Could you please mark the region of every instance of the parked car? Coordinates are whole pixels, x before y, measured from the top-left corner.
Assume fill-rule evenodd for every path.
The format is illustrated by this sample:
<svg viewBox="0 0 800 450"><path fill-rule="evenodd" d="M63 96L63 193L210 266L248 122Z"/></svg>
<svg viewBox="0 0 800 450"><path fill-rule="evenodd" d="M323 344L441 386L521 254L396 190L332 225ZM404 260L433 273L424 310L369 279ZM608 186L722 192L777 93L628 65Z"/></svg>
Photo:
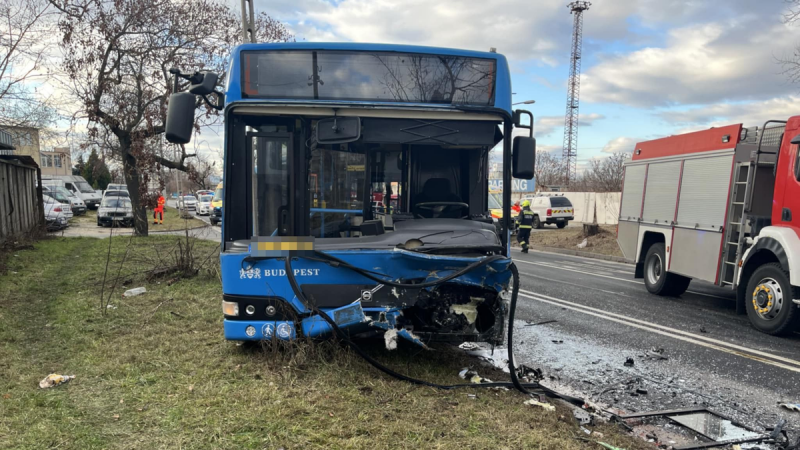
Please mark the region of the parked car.
<svg viewBox="0 0 800 450"><path fill-rule="evenodd" d="M178 200L178 208L181 209L196 210L197 206L197 198L192 195L185 195Z"/></svg>
<svg viewBox="0 0 800 450"><path fill-rule="evenodd" d="M542 228L544 224L556 224L558 228L563 228L567 226L570 220L574 220L574 209L569 199L563 196L537 196L523 199L531 202L530 208L534 214L533 224L533 228Z"/></svg>
<svg viewBox="0 0 800 450"><path fill-rule="evenodd" d="M47 231L58 231L68 227L68 219L66 215L66 211L72 214L67 207L53 198L47 195L43 195L43 204Z"/></svg>
<svg viewBox="0 0 800 450"><path fill-rule="evenodd" d="M52 185L42 185L43 194L47 194L63 204L68 206L72 213L76 215L82 215L86 213L86 204L80 199L73 195L62 186Z"/></svg>
<svg viewBox="0 0 800 450"><path fill-rule="evenodd" d="M98 210L97 221L97 226L133 226L133 211L130 199L126 196L118 196L110 195L103 199Z"/></svg>
<svg viewBox="0 0 800 450"><path fill-rule="evenodd" d="M85 204L87 208L94 209L98 208L102 197L100 192L93 189L83 177L74 175L62 175L58 176L43 176L43 185L46 180L59 180L65 188L74 195L82 200Z"/></svg>
<svg viewBox="0 0 800 450"><path fill-rule="evenodd" d="M209 195L213 196L214 195L214 191L212 190L199 190L195 192L195 193L198 198L203 196L205 195Z"/></svg>
<svg viewBox="0 0 800 450"><path fill-rule="evenodd" d="M212 205L213 195L206 194L199 197L196 208L197 215L210 215L212 210Z"/></svg>
<svg viewBox="0 0 800 450"><path fill-rule="evenodd" d="M70 207L68 202L64 202L60 200L53 195L49 193L43 192L43 203L47 204L48 203L57 203L61 208L61 213L66 219L68 221L74 217L74 215ZM51 208L56 208L57 205L51 205ZM62 197L61 194L56 194Z"/></svg>
<svg viewBox="0 0 800 450"><path fill-rule="evenodd" d="M106 191L128 191L127 185L125 184L108 184L106 188Z"/></svg>
<svg viewBox="0 0 800 450"><path fill-rule="evenodd" d="M101 202L107 198L116 198L121 197L131 199L127 190L107 190L102 193L103 194Z"/></svg>

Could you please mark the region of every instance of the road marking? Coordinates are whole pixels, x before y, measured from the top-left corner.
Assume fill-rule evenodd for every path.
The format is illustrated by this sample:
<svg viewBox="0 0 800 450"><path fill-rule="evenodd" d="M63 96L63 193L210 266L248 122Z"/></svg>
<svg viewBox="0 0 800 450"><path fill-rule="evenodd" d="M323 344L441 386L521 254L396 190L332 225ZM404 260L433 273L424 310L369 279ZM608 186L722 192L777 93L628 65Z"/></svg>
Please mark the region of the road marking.
<svg viewBox="0 0 800 450"><path fill-rule="evenodd" d="M554 255L559 257L563 257L569 259L585 261L590 261L597 264L605 264L621 266L627 268L631 268L632 265L628 263L622 263L614 261L588 258L580 256L550 252L539 250L531 249L532 252L550 255ZM521 253L521 250L514 248L517 253Z"/></svg>
<svg viewBox="0 0 800 450"><path fill-rule="evenodd" d="M800 361L794 360L765 352L699 335L653 323L579 304L537 293L520 289L520 295L535 300L583 313L665 336L754 360L800 373Z"/></svg>
<svg viewBox="0 0 800 450"><path fill-rule="evenodd" d="M555 265L548 263L534 262L526 261L518 259L514 259L515 262L521 262L527 264L536 265L560 270L564 270L589 275L611 279L642 285L645 283L637 280L632 280L608 275L600 274L573 269ZM732 300L731 298L710 294L688 290L685 292L699 295L727 300Z"/></svg>

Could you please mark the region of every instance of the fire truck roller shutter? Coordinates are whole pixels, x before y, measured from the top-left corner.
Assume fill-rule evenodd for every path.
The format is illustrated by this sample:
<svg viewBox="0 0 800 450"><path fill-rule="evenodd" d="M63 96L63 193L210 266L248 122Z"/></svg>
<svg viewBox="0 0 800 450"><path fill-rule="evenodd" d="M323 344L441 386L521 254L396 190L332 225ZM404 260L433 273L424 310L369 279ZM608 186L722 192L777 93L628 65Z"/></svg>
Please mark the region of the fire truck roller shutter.
<svg viewBox="0 0 800 450"><path fill-rule="evenodd" d="M641 222L663 224L671 224L674 220L680 176L681 161L650 163L647 174L644 205Z"/></svg>
<svg viewBox="0 0 800 450"><path fill-rule="evenodd" d="M642 201L642 197L644 190L644 184L647 165L627 165L625 171L624 182L620 212L620 220L632 220L636 221L640 218Z"/></svg>
<svg viewBox="0 0 800 450"><path fill-rule="evenodd" d="M728 205L732 167L732 154L705 158L685 159L678 208L677 221L673 237L671 261L669 268L671 272L715 283L719 272L721 243L724 235L722 231Z"/></svg>

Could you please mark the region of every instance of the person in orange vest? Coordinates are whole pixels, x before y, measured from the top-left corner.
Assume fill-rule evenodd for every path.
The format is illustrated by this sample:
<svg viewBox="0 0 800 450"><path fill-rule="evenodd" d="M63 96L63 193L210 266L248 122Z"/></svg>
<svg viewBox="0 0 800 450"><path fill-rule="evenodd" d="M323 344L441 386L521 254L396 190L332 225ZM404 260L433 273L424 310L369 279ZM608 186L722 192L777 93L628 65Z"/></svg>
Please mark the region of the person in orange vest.
<svg viewBox="0 0 800 450"><path fill-rule="evenodd" d="M520 202L519 200L515 202L511 209L512 209L512 213L517 214L521 211Z"/></svg>
<svg viewBox="0 0 800 450"><path fill-rule="evenodd" d="M158 199L158 205L154 210L154 224L163 224L163 215L164 211L165 199L161 194ZM161 222L157 222L157 214L159 217Z"/></svg>

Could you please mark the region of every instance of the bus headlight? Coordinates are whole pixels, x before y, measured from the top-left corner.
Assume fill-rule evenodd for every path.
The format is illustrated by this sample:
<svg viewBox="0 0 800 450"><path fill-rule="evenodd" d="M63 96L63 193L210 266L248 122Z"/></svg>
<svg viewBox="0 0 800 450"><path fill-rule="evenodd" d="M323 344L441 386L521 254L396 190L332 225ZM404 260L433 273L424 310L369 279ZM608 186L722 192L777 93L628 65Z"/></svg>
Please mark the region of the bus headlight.
<svg viewBox="0 0 800 450"><path fill-rule="evenodd" d="M233 302L223 301L222 304L223 314L227 316L239 316L239 308L237 302Z"/></svg>
<svg viewBox="0 0 800 450"><path fill-rule="evenodd" d="M252 305L248 305L245 309L246 313L249 315L253 315L255 312L255 307Z"/></svg>

